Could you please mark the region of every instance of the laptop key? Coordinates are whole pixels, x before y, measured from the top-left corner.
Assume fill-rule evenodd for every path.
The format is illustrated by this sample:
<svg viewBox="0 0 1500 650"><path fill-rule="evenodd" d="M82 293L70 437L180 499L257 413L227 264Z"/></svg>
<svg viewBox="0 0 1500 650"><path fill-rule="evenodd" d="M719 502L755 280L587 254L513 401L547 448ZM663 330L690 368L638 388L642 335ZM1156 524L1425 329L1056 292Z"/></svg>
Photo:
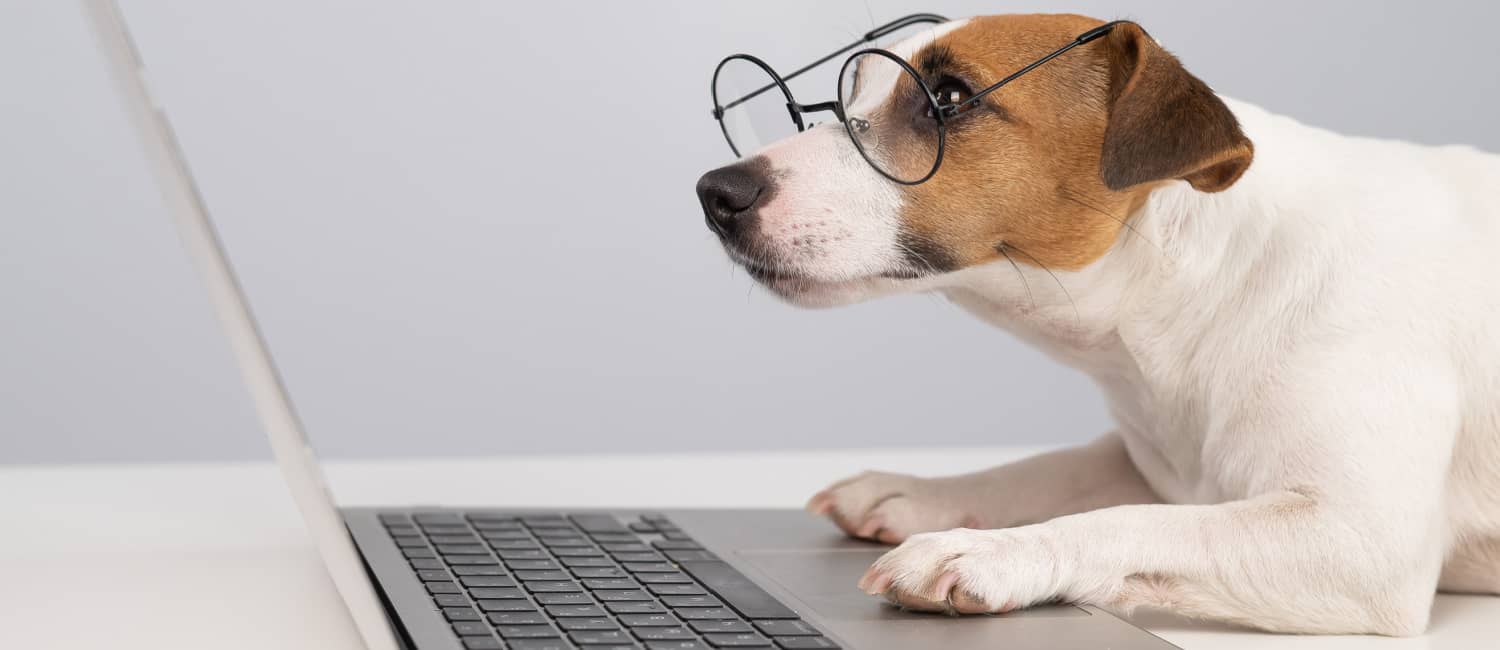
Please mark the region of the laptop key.
<svg viewBox="0 0 1500 650"><path fill-rule="evenodd" d="M488 616L489 621L497 625L521 625L544 624L548 623L550 619L541 612L533 610L532 611L492 613Z"/></svg>
<svg viewBox="0 0 1500 650"><path fill-rule="evenodd" d="M513 570L554 570L559 568L557 563L549 559L535 560L537 559L523 559L519 560L506 560L506 565Z"/></svg>
<svg viewBox="0 0 1500 650"><path fill-rule="evenodd" d="M582 580L584 586L590 590L607 589L638 589L642 586L634 580L627 578L593 578Z"/></svg>
<svg viewBox="0 0 1500 650"><path fill-rule="evenodd" d="M681 573L644 573L635 578L642 583L651 584L686 584L692 582L691 578Z"/></svg>
<svg viewBox="0 0 1500 650"><path fill-rule="evenodd" d="M520 516L514 513L486 511L464 513L470 521L507 521L514 522L519 520Z"/></svg>
<svg viewBox="0 0 1500 650"><path fill-rule="evenodd" d="M511 650L573 650L574 646L565 640L558 638L552 638L550 639L521 639L507 640L508 646Z"/></svg>
<svg viewBox="0 0 1500 650"><path fill-rule="evenodd" d="M448 572L443 570L419 570L417 573L419 579L425 582L436 581L451 581L452 579Z"/></svg>
<svg viewBox="0 0 1500 650"><path fill-rule="evenodd" d="M443 569L445 566L442 560L426 558L421 559L414 559L410 560L410 564L414 569L421 570Z"/></svg>
<svg viewBox="0 0 1500 650"><path fill-rule="evenodd" d="M593 592L594 596L602 602L643 601L650 601L654 600L651 596L640 590L599 590Z"/></svg>
<svg viewBox="0 0 1500 650"><path fill-rule="evenodd" d="M425 586L429 594L459 594L463 591L456 583L450 582L426 582Z"/></svg>
<svg viewBox="0 0 1500 650"><path fill-rule="evenodd" d="M543 571L533 570L519 570L514 573L516 578L524 581L541 580L568 580L572 578L566 571L558 570L547 570Z"/></svg>
<svg viewBox="0 0 1500 650"><path fill-rule="evenodd" d="M461 516L455 513L417 513L412 517L416 522L426 524L463 524L464 520Z"/></svg>
<svg viewBox="0 0 1500 650"><path fill-rule="evenodd" d="M773 637L794 636L820 636L819 632L803 621L799 620L763 620L752 623L762 634Z"/></svg>
<svg viewBox="0 0 1500 650"><path fill-rule="evenodd" d="M465 607L469 605L469 599L465 596L461 594L438 594L433 597L434 602L441 607Z"/></svg>
<svg viewBox="0 0 1500 650"><path fill-rule="evenodd" d="M496 576L505 575L505 571L497 565L465 565L453 567L452 572L459 576Z"/></svg>
<svg viewBox="0 0 1500 650"><path fill-rule="evenodd" d="M409 516L405 513L380 513L378 516L379 521L386 525L397 524L403 524L409 522Z"/></svg>
<svg viewBox="0 0 1500 650"><path fill-rule="evenodd" d="M569 637L575 644L582 645L625 644L630 644L633 640L624 631L612 630L608 631L602 630L582 630L569 632Z"/></svg>
<svg viewBox="0 0 1500 650"><path fill-rule="evenodd" d="M486 612L513 612L536 611L535 606L525 599L482 599L477 601L479 608Z"/></svg>
<svg viewBox="0 0 1500 650"><path fill-rule="evenodd" d="M704 550L668 550L663 553L671 560L678 563L690 561L712 561L720 559L716 555Z"/></svg>
<svg viewBox="0 0 1500 650"><path fill-rule="evenodd" d="M696 620L689 622L689 626L695 631L706 634L711 633L752 633L756 630L747 622L738 620Z"/></svg>
<svg viewBox="0 0 1500 650"><path fill-rule="evenodd" d="M607 558L601 557L564 557L559 559L563 565L570 567L606 567L615 566L614 562Z"/></svg>
<svg viewBox="0 0 1500 650"><path fill-rule="evenodd" d="M481 635L490 635L490 629L488 625L482 621L460 621L452 624L452 628L456 634L460 636Z"/></svg>
<svg viewBox="0 0 1500 650"><path fill-rule="evenodd" d="M689 640L696 639L696 635L685 628L680 627L644 627L633 629L632 631L640 640Z"/></svg>
<svg viewBox="0 0 1500 650"><path fill-rule="evenodd" d="M465 650L503 650L504 646L499 640L491 636L469 636L461 638L464 646Z"/></svg>
<svg viewBox="0 0 1500 650"><path fill-rule="evenodd" d="M469 621L478 621L483 619L479 612L467 607L451 607L443 609L444 615L450 622Z"/></svg>
<svg viewBox="0 0 1500 650"><path fill-rule="evenodd" d="M499 588L470 588L470 594L476 599L525 599L525 594L521 589L513 587Z"/></svg>
<svg viewBox="0 0 1500 650"><path fill-rule="evenodd" d="M516 585L515 581L511 578L507 576L465 576L460 578L461 583L467 587L512 587Z"/></svg>
<svg viewBox="0 0 1500 650"><path fill-rule="evenodd" d="M522 530L522 524L516 521L475 521L470 524L476 529L482 531L517 530Z"/></svg>
<svg viewBox="0 0 1500 650"><path fill-rule="evenodd" d="M691 537L685 533L678 531L663 532L663 535L666 539L673 540L691 540Z"/></svg>
<svg viewBox="0 0 1500 650"><path fill-rule="evenodd" d="M454 555L488 555L489 550L486 546L477 544L439 544L436 549L445 556Z"/></svg>
<svg viewBox="0 0 1500 650"><path fill-rule="evenodd" d="M494 558L488 555L454 555L445 557L446 562L451 565L497 565L498 561Z"/></svg>
<svg viewBox="0 0 1500 650"><path fill-rule="evenodd" d="M533 514L519 516L519 519L529 525L565 525L567 520L560 514Z"/></svg>
<svg viewBox="0 0 1500 650"><path fill-rule="evenodd" d="M536 559L546 559L546 554L539 549L500 549L495 551L496 555L505 560Z"/></svg>
<svg viewBox="0 0 1500 650"><path fill-rule="evenodd" d="M696 542L691 540L680 540L662 539L651 542L651 546L661 550L702 550L703 547Z"/></svg>
<svg viewBox="0 0 1500 650"><path fill-rule="evenodd" d="M581 529L589 533L602 533L629 532L627 528L611 515L603 514L599 515L575 515L571 517L572 521Z"/></svg>
<svg viewBox="0 0 1500 650"><path fill-rule="evenodd" d="M667 611L665 607L658 602L650 601L628 601L626 602L606 602L604 605L610 612L617 615L641 613L657 613Z"/></svg>
<svg viewBox="0 0 1500 650"><path fill-rule="evenodd" d="M753 619L797 619L797 614L752 582L735 568L722 561L682 562L680 567L740 614ZM679 586L683 585L652 585L653 591L658 588Z"/></svg>
<svg viewBox="0 0 1500 650"><path fill-rule="evenodd" d="M490 539L489 546L494 549L537 549L538 547L534 541L527 539Z"/></svg>
<svg viewBox="0 0 1500 650"><path fill-rule="evenodd" d="M658 532L656 525L652 523L643 521L629 523L628 527L631 531L639 533L654 533Z"/></svg>
<svg viewBox="0 0 1500 650"><path fill-rule="evenodd" d="M770 647L772 642L757 634L745 633L743 634L707 634L703 637L709 644L716 648L731 647Z"/></svg>
<svg viewBox="0 0 1500 650"><path fill-rule="evenodd" d="M560 618L557 622L559 628L566 631L589 630L618 630L620 626L608 617L579 617L577 618Z"/></svg>
<svg viewBox="0 0 1500 650"><path fill-rule="evenodd" d="M634 541L633 542L615 543L603 543L599 546L605 550L611 552L647 552L651 550L650 546Z"/></svg>
<svg viewBox="0 0 1500 650"><path fill-rule="evenodd" d="M682 641L648 641L646 645L649 650L707 650L710 646L695 640L684 640Z"/></svg>
<svg viewBox="0 0 1500 650"><path fill-rule="evenodd" d="M670 607L677 608L705 608L722 607L722 602L715 597L708 595L704 595L686 596L678 595L676 596L665 596L661 597L661 601Z"/></svg>
<svg viewBox="0 0 1500 650"><path fill-rule="evenodd" d="M681 625L681 621L671 614L667 613L656 613L652 614L625 614L618 617L620 622L629 627L676 627Z"/></svg>
<svg viewBox="0 0 1500 650"><path fill-rule="evenodd" d="M620 533L602 533L592 534L590 537L597 542L602 543L637 543L641 540L636 534L626 532Z"/></svg>
<svg viewBox="0 0 1500 650"><path fill-rule="evenodd" d="M537 624L535 625L496 625L495 630L500 636L508 641L512 639L541 638L558 636L558 632L551 626L546 624Z"/></svg>
<svg viewBox="0 0 1500 650"><path fill-rule="evenodd" d="M739 618L737 614L727 608L721 607L688 607L674 610L678 616L685 620L734 620Z"/></svg>
<svg viewBox="0 0 1500 650"><path fill-rule="evenodd" d="M674 573L678 571L676 567L670 563L662 562L628 562L623 562L622 566L628 571L635 573Z"/></svg>
<svg viewBox="0 0 1500 650"><path fill-rule="evenodd" d="M464 535L434 535L429 538L432 543L437 544L479 544L478 538L469 533Z"/></svg>
<svg viewBox="0 0 1500 650"><path fill-rule="evenodd" d="M557 538L545 538L541 539L542 544L550 548L577 547L594 547L593 542L581 537L559 537Z"/></svg>
<svg viewBox="0 0 1500 650"><path fill-rule="evenodd" d="M417 548L403 548L402 551L406 558L411 559L420 559L437 558L436 552L424 546Z"/></svg>
<svg viewBox="0 0 1500 650"><path fill-rule="evenodd" d="M587 547L557 547L551 549L552 554L560 558L564 558L575 557L579 558L596 557L604 557L604 552L596 548L591 546Z"/></svg>
<svg viewBox="0 0 1500 650"><path fill-rule="evenodd" d="M786 650L839 650L840 646L825 637L819 636L803 636L801 637L781 637L774 639L778 646Z"/></svg>
<svg viewBox="0 0 1500 650"><path fill-rule="evenodd" d="M564 581L531 581L525 582L526 589L534 593L545 593L578 592L584 590L580 585L570 580Z"/></svg>
<svg viewBox="0 0 1500 650"><path fill-rule="evenodd" d="M590 617L603 617L607 615L598 605L552 605L546 607L546 612L551 616L555 618Z"/></svg>
<svg viewBox="0 0 1500 650"><path fill-rule="evenodd" d="M621 552L612 554L615 560L622 562L664 562L665 558L661 554L653 552Z"/></svg>
<svg viewBox="0 0 1500 650"><path fill-rule="evenodd" d="M545 605L578 604L593 604L593 600L588 594L580 592L554 592L550 593L538 593L534 595L537 601Z"/></svg>
<svg viewBox="0 0 1500 650"><path fill-rule="evenodd" d="M703 588L695 584L650 584L647 588L653 593L661 596L672 595L703 595L707 593Z"/></svg>
<svg viewBox="0 0 1500 650"><path fill-rule="evenodd" d="M572 574L578 578L624 578L630 576L627 572L617 567L580 567L572 569Z"/></svg>
<svg viewBox="0 0 1500 650"><path fill-rule="evenodd" d="M395 537L395 542L398 547L405 548L422 548L427 546L427 541L420 537Z"/></svg>
<svg viewBox="0 0 1500 650"><path fill-rule="evenodd" d="M523 530L483 530L480 535L485 539L490 540L530 540L531 536Z"/></svg>

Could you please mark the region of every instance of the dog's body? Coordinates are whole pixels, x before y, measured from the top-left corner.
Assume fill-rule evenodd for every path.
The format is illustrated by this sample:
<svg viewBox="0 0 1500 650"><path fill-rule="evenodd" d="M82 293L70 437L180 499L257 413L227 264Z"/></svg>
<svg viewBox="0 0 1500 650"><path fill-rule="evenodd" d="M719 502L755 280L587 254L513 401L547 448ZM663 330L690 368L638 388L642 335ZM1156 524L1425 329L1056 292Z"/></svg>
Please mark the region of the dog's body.
<svg viewBox="0 0 1500 650"><path fill-rule="evenodd" d="M1106 151L1083 162L1103 170L1103 186L1068 169L1046 182L1097 225L1008 226L985 244L1002 258L973 258L957 244L942 243L940 273L850 273L872 254L865 240L821 276L817 256L839 256L829 248L765 257L789 222L818 229L841 197L806 189L827 175L854 175L857 164L828 151L837 132L817 129L760 153L781 190L757 209L758 245L729 247L766 284L794 302L829 305L897 291L935 291L1096 379L1119 428L1093 444L972 475L930 480L875 472L836 483L809 504L855 535L904 543L874 565L861 586L912 607L997 612L1058 598L1121 609L1148 606L1279 631L1414 634L1424 629L1436 589L1500 594L1500 289L1500 157L1457 147L1436 148L1333 134L1236 101L1202 109L1240 127L1221 146L1146 182L1111 183L1111 139L1133 86L1117 86L1124 71L1106 78L1111 105L1085 144ZM971 225L929 226L935 198L911 193L896 196L897 231L916 231L925 244L975 237ZM905 46L904 57L976 37L977 25L960 23ZM867 240L885 214L864 205L836 226ZM1162 66L1165 54L1104 55L1109 65ZM1032 21L984 22L982 34L997 39ZM841 190L884 196L878 180L861 177ZM808 171L805 162L820 155L844 159L845 167ZM1046 17L1059 33L1098 22ZM1008 107L1025 125L1027 97ZM1118 38L1109 48L1150 48ZM1065 236L1037 236L1035 228L1059 229ZM1104 228L1110 231L1106 247L1091 243ZM944 166L953 183L973 182ZM1006 222L1031 217L1015 209ZM1086 61L1073 74L1093 74Z"/></svg>

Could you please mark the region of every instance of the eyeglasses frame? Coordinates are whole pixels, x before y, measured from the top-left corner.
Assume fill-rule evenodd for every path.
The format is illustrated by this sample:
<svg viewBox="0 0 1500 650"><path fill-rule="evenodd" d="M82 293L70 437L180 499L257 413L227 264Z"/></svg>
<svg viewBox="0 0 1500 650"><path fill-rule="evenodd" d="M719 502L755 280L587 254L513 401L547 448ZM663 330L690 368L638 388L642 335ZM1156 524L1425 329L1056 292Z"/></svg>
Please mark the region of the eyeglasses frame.
<svg viewBox="0 0 1500 650"><path fill-rule="evenodd" d="M983 98L1068 51L1107 35L1116 27L1131 21L1120 20L1108 22L1082 33L1072 41L975 93L965 100L956 104L941 104L922 75L900 56L882 48L867 48L851 53L840 70L837 87L841 89L850 64L861 56L870 55L882 56L895 62L917 82L928 101L937 124L938 146L933 166L925 175L914 181L899 179L888 173L872 160L853 132L841 100L804 104L796 102L786 82L854 48L914 24L948 22L947 18L935 14L925 13L905 16L873 29L856 41L795 70L786 76L779 75L770 65L755 56L741 53L725 57L715 69L711 82L711 95L714 101L713 115L736 158L743 156L734 143L723 120L724 112L774 88L779 88L784 96L789 114L799 133L807 129L801 115L826 111L833 112L866 162L885 178L901 185L917 185L929 180L941 166L945 150L947 121L975 107ZM755 90L725 105L720 103L717 95L719 74L727 63L737 59L747 61L759 67L771 77L774 83Z"/></svg>

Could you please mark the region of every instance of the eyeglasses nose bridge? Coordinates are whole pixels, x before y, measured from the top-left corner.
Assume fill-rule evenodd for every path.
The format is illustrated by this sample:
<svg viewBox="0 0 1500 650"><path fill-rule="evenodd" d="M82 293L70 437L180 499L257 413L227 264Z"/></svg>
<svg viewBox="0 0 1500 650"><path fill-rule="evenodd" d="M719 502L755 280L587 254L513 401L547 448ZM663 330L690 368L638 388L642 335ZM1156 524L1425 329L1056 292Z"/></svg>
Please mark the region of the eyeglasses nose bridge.
<svg viewBox="0 0 1500 650"><path fill-rule="evenodd" d="M840 101L829 101L818 103L805 105L794 102L789 102L787 106L795 121L801 124L801 114L807 114L828 111L834 113L839 122L843 122L846 119L844 109Z"/></svg>

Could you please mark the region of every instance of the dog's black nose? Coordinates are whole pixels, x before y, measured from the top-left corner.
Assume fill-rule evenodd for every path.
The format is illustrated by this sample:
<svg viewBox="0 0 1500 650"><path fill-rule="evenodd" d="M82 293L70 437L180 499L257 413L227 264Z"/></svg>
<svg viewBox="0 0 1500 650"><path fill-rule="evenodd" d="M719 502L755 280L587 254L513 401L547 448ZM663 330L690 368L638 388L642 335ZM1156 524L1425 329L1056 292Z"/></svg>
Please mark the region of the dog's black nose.
<svg viewBox="0 0 1500 650"><path fill-rule="evenodd" d="M753 215L752 209L767 192L767 177L759 165L747 161L713 170L703 175L697 183L696 190L703 208L708 226L721 237L728 238L744 227Z"/></svg>

